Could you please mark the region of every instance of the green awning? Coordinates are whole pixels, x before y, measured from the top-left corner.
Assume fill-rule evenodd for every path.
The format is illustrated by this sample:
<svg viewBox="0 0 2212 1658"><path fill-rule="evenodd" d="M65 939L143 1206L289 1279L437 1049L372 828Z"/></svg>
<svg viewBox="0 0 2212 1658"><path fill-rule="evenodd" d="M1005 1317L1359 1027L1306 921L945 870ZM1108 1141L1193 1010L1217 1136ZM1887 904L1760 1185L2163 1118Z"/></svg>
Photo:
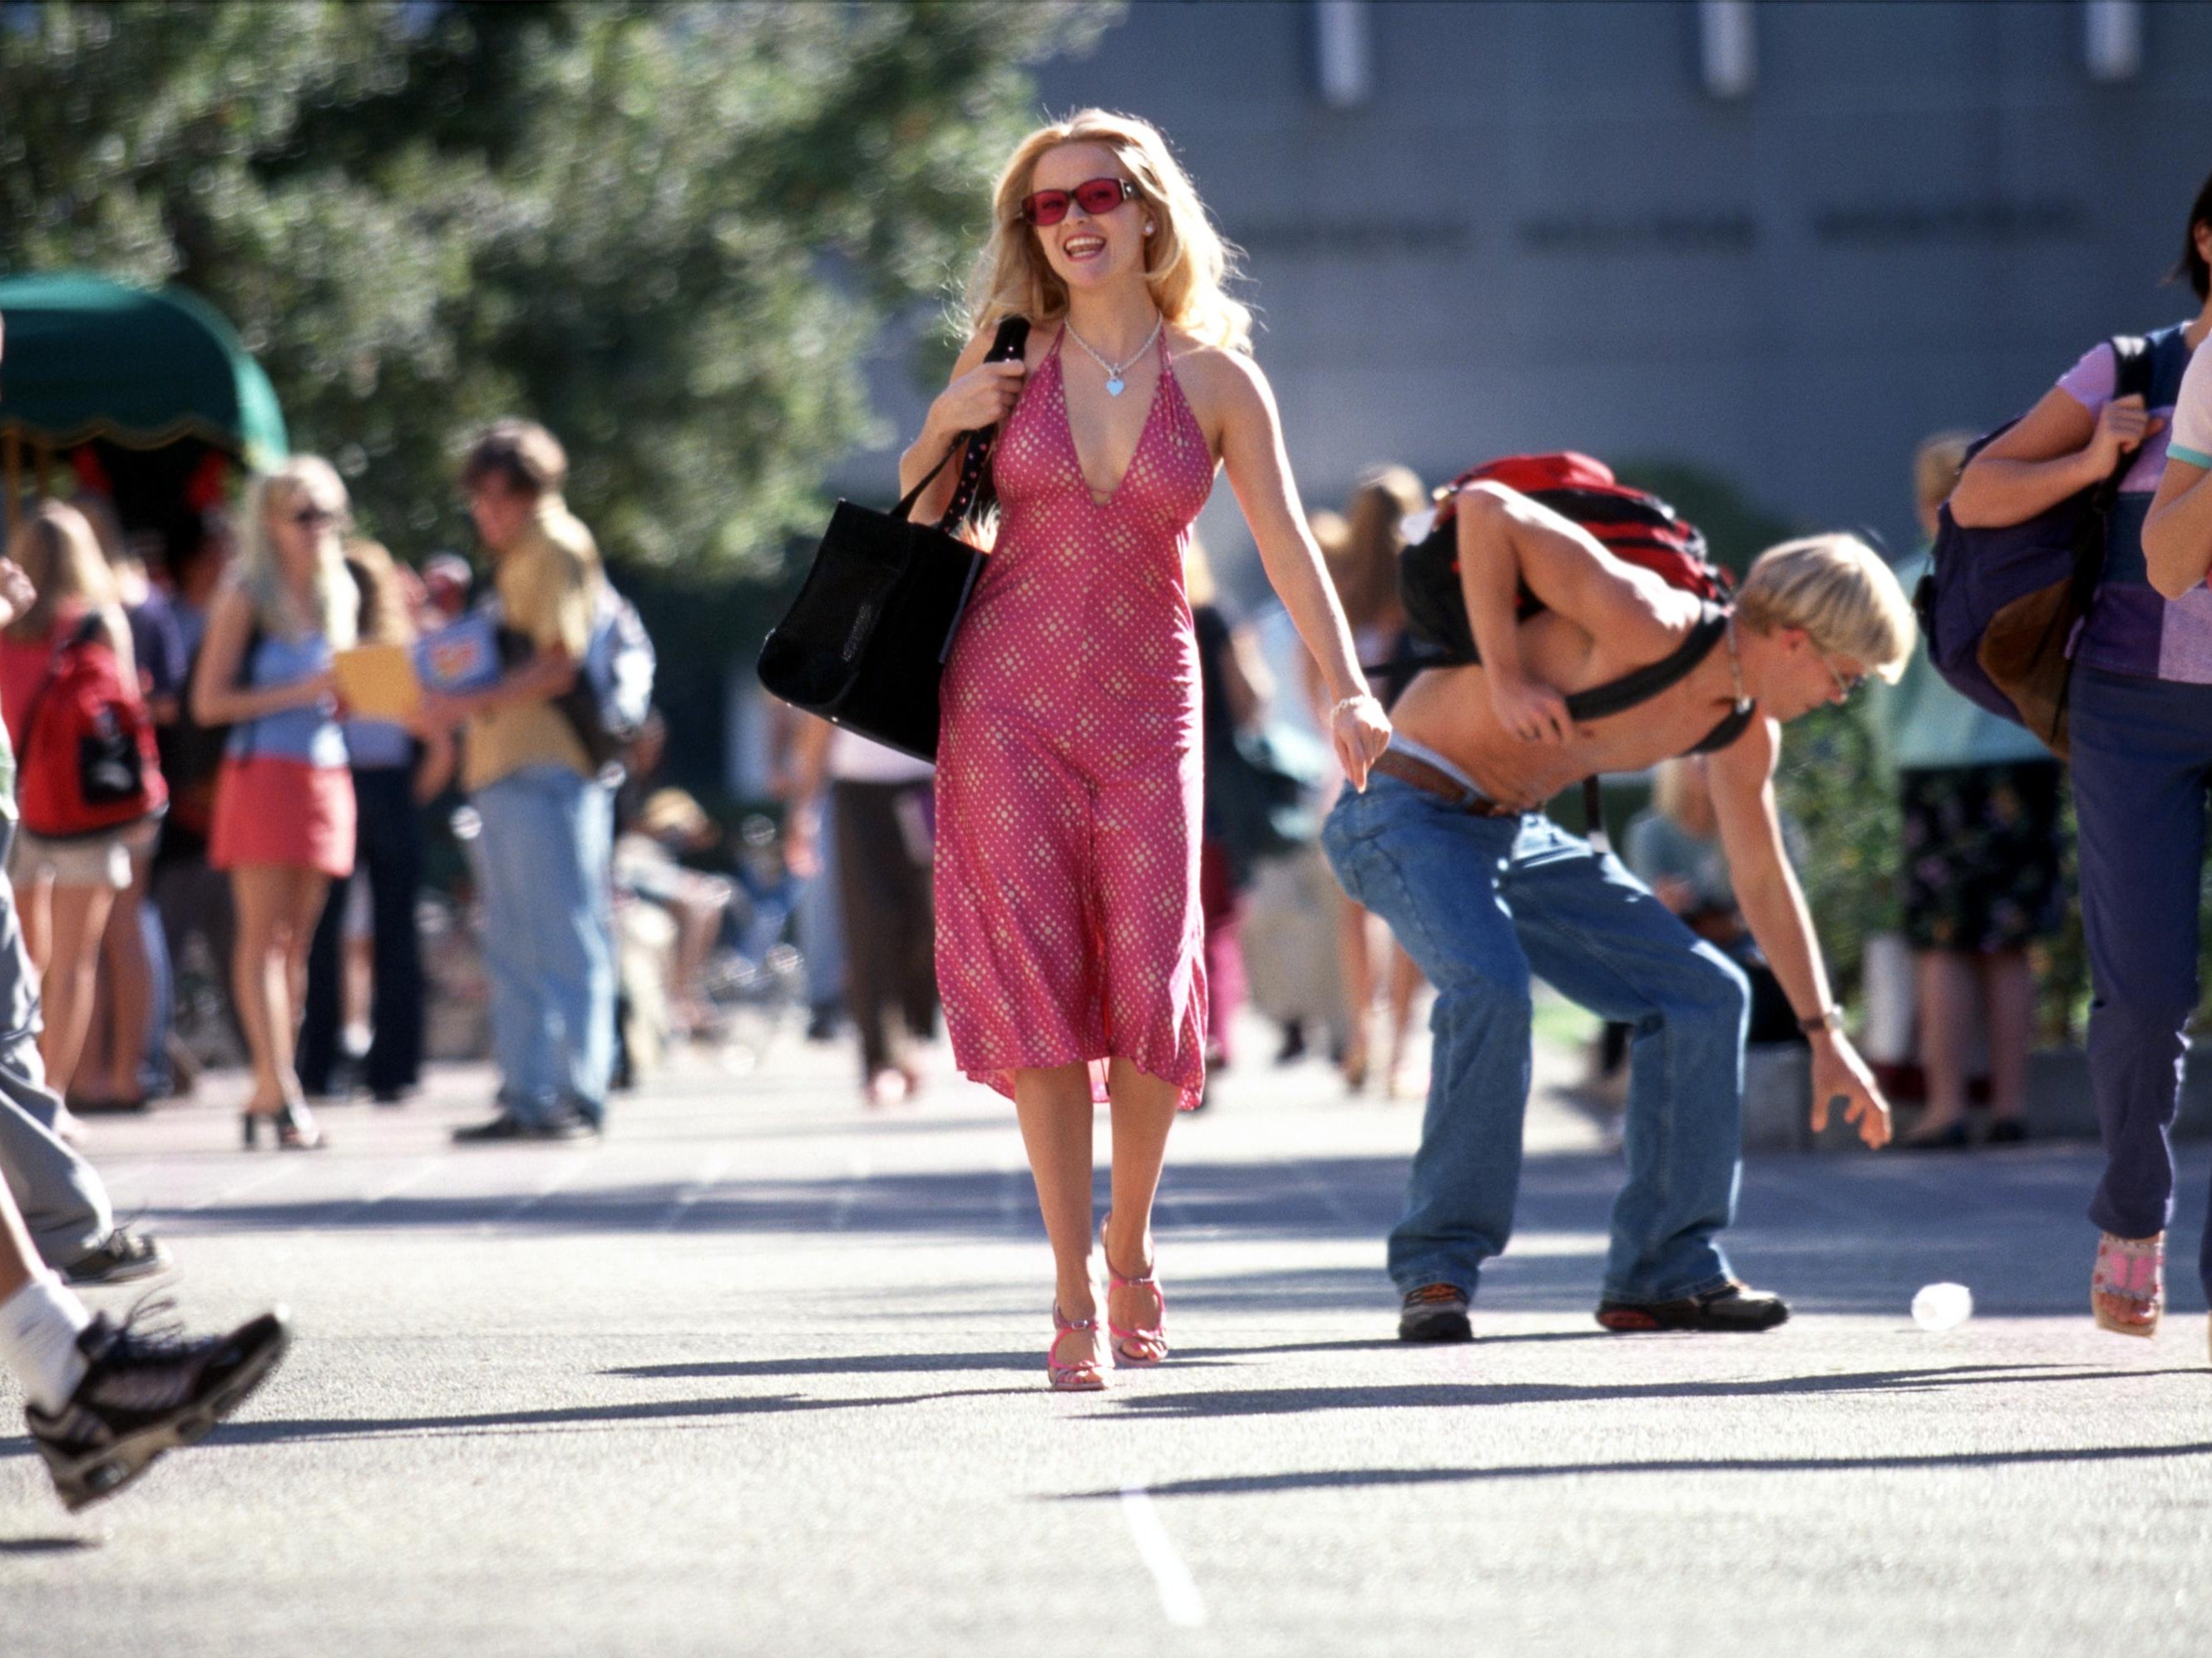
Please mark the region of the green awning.
<svg viewBox="0 0 2212 1658"><path fill-rule="evenodd" d="M0 434L20 434L27 442L59 449L99 437L132 449L153 449L186 437L198 437L259 468L281 461L289 452L287 433L274 388L225 319L199 297L176 287L155 292L133 288L93 274L68 273L0 278Z"/></svg>

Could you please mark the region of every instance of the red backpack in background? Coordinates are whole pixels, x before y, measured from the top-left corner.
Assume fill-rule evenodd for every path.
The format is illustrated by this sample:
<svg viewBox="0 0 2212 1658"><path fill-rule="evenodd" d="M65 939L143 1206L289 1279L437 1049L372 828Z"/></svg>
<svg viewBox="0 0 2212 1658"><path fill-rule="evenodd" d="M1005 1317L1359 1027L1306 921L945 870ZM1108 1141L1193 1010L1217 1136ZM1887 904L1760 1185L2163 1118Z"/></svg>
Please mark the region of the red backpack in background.
<svg viewBox="0 0 2212 1658"><path fill-rule="evenodd" d="M26 708L18 773L19 809L23 829L43 838L62 840L104 834L157 816L166 809L168 793L156 757L154 728L139 686L125 683L102 616L94 613L56 649L48 670Z"/></svg>
<svg viewBox="0 0 2212 1658"><path fill-rule="evenodd" d="M1619 558L1655 571L1671 585L1714 602L1724 601L1733 585L1728 573L1711 561L1703 533L1655 495L1620 484L1606 464L1577 451L1502 457L1467 471L1438 492L1439 502L1430 532L1401 553L1400 588L1409 629L1425 648L1427 665L1473 663L1478 659L1461 582L1455 525L1457 492L1480 480L1500 483L1578 525ZM1542 607L1523 586L1517 614L1524 617Z"/></svg>

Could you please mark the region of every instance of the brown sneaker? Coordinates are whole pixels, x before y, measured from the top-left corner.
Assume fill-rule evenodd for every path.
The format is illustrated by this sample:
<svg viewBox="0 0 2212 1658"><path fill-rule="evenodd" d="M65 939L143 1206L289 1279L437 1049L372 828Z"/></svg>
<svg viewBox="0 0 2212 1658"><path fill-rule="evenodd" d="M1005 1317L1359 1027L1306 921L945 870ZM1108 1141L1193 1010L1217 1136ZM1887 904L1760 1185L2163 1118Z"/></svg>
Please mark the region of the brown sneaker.
<svg viewBox="0 0 2212 1658"><path fill-rule="evenodd" d="M1424 1285L1404 1294L1398 1336L1401 1341L1434 1343L1468 1342L1473 1339L1468 1316L1469 1300L1466 1292L1455 1284L1438 1283Z"/></svg>

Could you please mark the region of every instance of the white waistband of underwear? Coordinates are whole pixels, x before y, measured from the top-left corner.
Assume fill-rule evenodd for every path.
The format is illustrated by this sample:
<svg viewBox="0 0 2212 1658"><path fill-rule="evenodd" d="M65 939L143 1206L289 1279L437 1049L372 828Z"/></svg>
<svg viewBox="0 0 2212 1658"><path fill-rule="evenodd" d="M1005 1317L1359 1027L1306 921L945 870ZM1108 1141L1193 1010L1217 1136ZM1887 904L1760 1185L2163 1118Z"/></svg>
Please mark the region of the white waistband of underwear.
<svg viewBox="0 0 2212 1658"><path fill-rule="evenodd" d="M1464 786L1471 794L1485 799L1490 799L1460 767L1439 753L1407 737L1401 732L1393 732L1389 747L1434 768Z"/></svg>

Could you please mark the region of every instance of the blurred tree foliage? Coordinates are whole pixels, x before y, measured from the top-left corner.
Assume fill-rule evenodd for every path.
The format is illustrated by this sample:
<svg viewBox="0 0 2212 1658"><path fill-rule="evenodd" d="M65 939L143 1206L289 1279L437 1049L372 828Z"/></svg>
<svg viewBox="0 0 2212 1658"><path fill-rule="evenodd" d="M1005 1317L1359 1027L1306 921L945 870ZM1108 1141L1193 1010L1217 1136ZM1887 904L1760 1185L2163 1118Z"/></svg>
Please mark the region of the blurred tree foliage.
<svg viewBox="0 0 2212 1658"><path fill-rule="evenodd" d="M0 271L89 266L141 284L185 283L228 313L275 380L298 446L330 454L348 476L365 522L408 555L464 537L450 481L453 446L472 424L506 412L540 418L570 446L573 501L616 559L679 577L770 568L794 530L816 522L824 467L869 431L860 364L887 315L942 288L981 227L988 176L1032 112L1025 64L1093 37L1111 8L1009 0L904 4L0 4Z"/></svg>

